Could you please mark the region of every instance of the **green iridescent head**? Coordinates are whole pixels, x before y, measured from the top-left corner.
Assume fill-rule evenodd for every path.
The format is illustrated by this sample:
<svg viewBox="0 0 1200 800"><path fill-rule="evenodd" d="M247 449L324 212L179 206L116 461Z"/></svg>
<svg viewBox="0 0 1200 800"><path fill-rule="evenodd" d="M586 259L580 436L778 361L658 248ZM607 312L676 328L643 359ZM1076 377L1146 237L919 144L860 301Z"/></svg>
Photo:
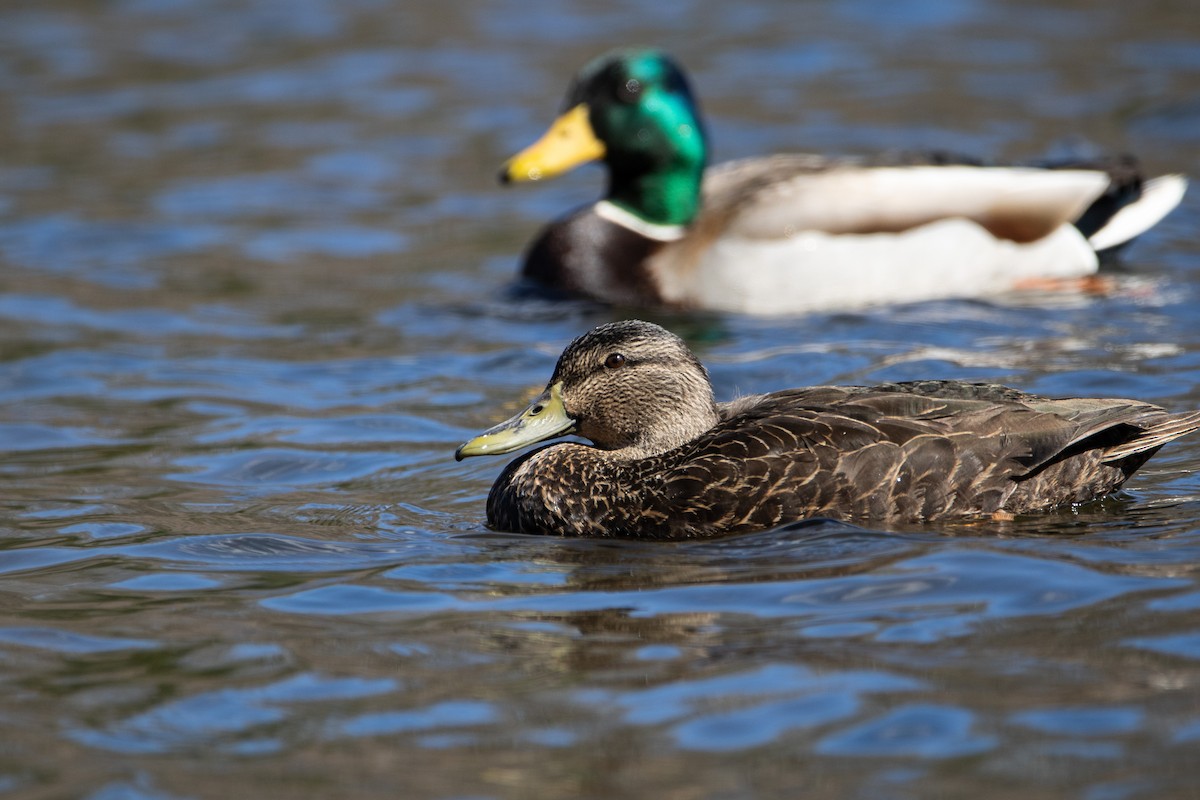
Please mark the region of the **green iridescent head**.
<svg viewBox="0 0 1200 800"><path fill-rule="evenodd" d="M615 50L591 62L578 73L568 93L562 114L543 138L507 162L501 174L504 181L537 180L554 176L587 161L602 159L608 168L610 181L607 199L649 222L660 224L688 224L699 209L700 184L707 156L706 139L697 104L682 70L670 57L656 50Z"/></svg>

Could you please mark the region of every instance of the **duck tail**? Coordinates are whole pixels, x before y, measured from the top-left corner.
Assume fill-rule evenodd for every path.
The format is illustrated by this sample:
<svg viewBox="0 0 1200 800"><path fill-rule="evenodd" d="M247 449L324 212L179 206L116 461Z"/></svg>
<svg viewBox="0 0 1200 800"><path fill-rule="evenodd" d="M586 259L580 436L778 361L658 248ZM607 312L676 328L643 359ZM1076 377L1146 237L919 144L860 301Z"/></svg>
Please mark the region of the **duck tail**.
<svg viewBox="0 0 1200 800"><path fill-rule="evenodd" d="M1137 196L1126 204L1122 205L1093 232L1083 231L1096 252L1111 250L1128 242L1150 229L1159 222L1182 201L1188 185L1186 177L1180 174L1168 174L1142 182Z"/></svg>
<svg viewBox="0 0 1200 800"><path fill-rule="evenodd" d="M1115 463L1134 456L1144 456L1148 458L1156 450L1171 441L1200 429L1200 411L1167 416L1163 421L1145 429L1143 433L1128 441L1112 446L1103 452L1102 460L1106 463Z"/></svg>
<svg viewBox="0 0 1200 800"><path fill-rule="evenodd" d="M1101 171L1109 176L1109 184L1103 193L1092 202L1074 223L1095 251L1103 256L1114 254L1119 248L1156 225L1181 202L1188 185L1188 179L1182 174L1169 174L1149 179L1145 178L1138 160L1128 153L1096 158L1059 159L1035 162L1035 166L1048 169L1077 169Z"/></svg>

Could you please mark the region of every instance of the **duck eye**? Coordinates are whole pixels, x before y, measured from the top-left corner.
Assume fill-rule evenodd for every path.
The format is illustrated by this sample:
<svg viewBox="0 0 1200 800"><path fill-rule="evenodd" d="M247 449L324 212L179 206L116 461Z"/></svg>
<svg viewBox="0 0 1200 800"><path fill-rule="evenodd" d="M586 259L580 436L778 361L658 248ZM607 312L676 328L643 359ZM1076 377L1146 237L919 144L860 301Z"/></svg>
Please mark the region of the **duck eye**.
<svg viewBox="0 0 1200 800"><path fill-rule="evenodd" d="M627 360L623 354L617 353L613 353L608 356L605 361L605 368L614 369L624 366Z"/></svg>
<svg viewBox="0 0 1200 800"><path fill-rule="evenodd" d="M641 83L637 79L629 78L617 87L616 95L618 100L624 103L634 103L638 100L642 87Z"/></svg>

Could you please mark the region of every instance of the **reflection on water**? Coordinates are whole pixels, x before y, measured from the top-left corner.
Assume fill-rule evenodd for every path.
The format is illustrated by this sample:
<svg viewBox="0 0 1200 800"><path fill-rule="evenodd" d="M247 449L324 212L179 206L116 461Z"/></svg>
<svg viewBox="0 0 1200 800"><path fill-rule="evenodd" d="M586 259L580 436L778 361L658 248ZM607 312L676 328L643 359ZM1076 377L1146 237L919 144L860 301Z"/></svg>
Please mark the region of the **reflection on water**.
<svg viewBox="0 0 1200 800"><path fill-rule="evenodd" d="M694 72L719 159L779 150L882 150L932 146L1004 159L1133 149L1152 172L1200 173L1195 133L1198 31L1190 8L1166 2L1102 6L1073 0L806 4L679 2L629 6L231 0L226 3L56 0L0 10L0 572L4 745L0 750L0 792L25 797L931 797L1168 797L1194 793L1200 724L1199 441L1173 442L1116 498L1042 517L879 532L818 520L750 536L676 544L555 540L486 531L482 505L500 463L452 460L453 447L536 394L566 341L623 311L521 296L509 286L521 248L542 222L600 191L596 170L523 191L493 185L498 162L538 133L579 63L617 43L661 43ZM707 363L722 398L792 385L937 377L1000 380L1045 393L1141 397L1179 410L1200 407L1197 200L1193 198L1127 253L1109 297L1015 297L783 320L659 312L648 316L686 336Z"/></svg>

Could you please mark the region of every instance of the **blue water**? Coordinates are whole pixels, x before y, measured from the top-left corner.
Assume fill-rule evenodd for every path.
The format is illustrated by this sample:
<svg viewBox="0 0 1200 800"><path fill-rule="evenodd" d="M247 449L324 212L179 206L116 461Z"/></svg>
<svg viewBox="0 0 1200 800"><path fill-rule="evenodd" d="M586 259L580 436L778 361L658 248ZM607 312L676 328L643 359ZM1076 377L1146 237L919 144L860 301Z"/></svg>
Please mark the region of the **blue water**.
<svg viewBox="0 0 1200 800"><path fill-rule="evenodd" d="M493 182L498 163L543 131L580 63L615 44L658 43L692 69L720 160L779 150L842 152L937 147L999 159L1137 151L1151 173L1200 173L1200 21L1186 3L883 2L445 3L297 0L49 0L0 8L0 796L27 798L665 798L1196 797L1200 773L1200 438L1171 443L1117 497L1034 519L871 530L820 520L718 541L675 544L562 540L489 532L482 507L500 460L453 461L453 448L539 391L566 341L623 311L518 298L509 291L520 251L541 222L601 191L602 173L589 168L543 186L505 190ZM994 379L1042 393L1137 397L1178 410L1200 408L1200 197L1194 190L1182 207L1126 253L1110 296L1010 297L771 320L703 313L651 315L687 338L710 368L720 398L805 384L935 378Z"/></svg>

